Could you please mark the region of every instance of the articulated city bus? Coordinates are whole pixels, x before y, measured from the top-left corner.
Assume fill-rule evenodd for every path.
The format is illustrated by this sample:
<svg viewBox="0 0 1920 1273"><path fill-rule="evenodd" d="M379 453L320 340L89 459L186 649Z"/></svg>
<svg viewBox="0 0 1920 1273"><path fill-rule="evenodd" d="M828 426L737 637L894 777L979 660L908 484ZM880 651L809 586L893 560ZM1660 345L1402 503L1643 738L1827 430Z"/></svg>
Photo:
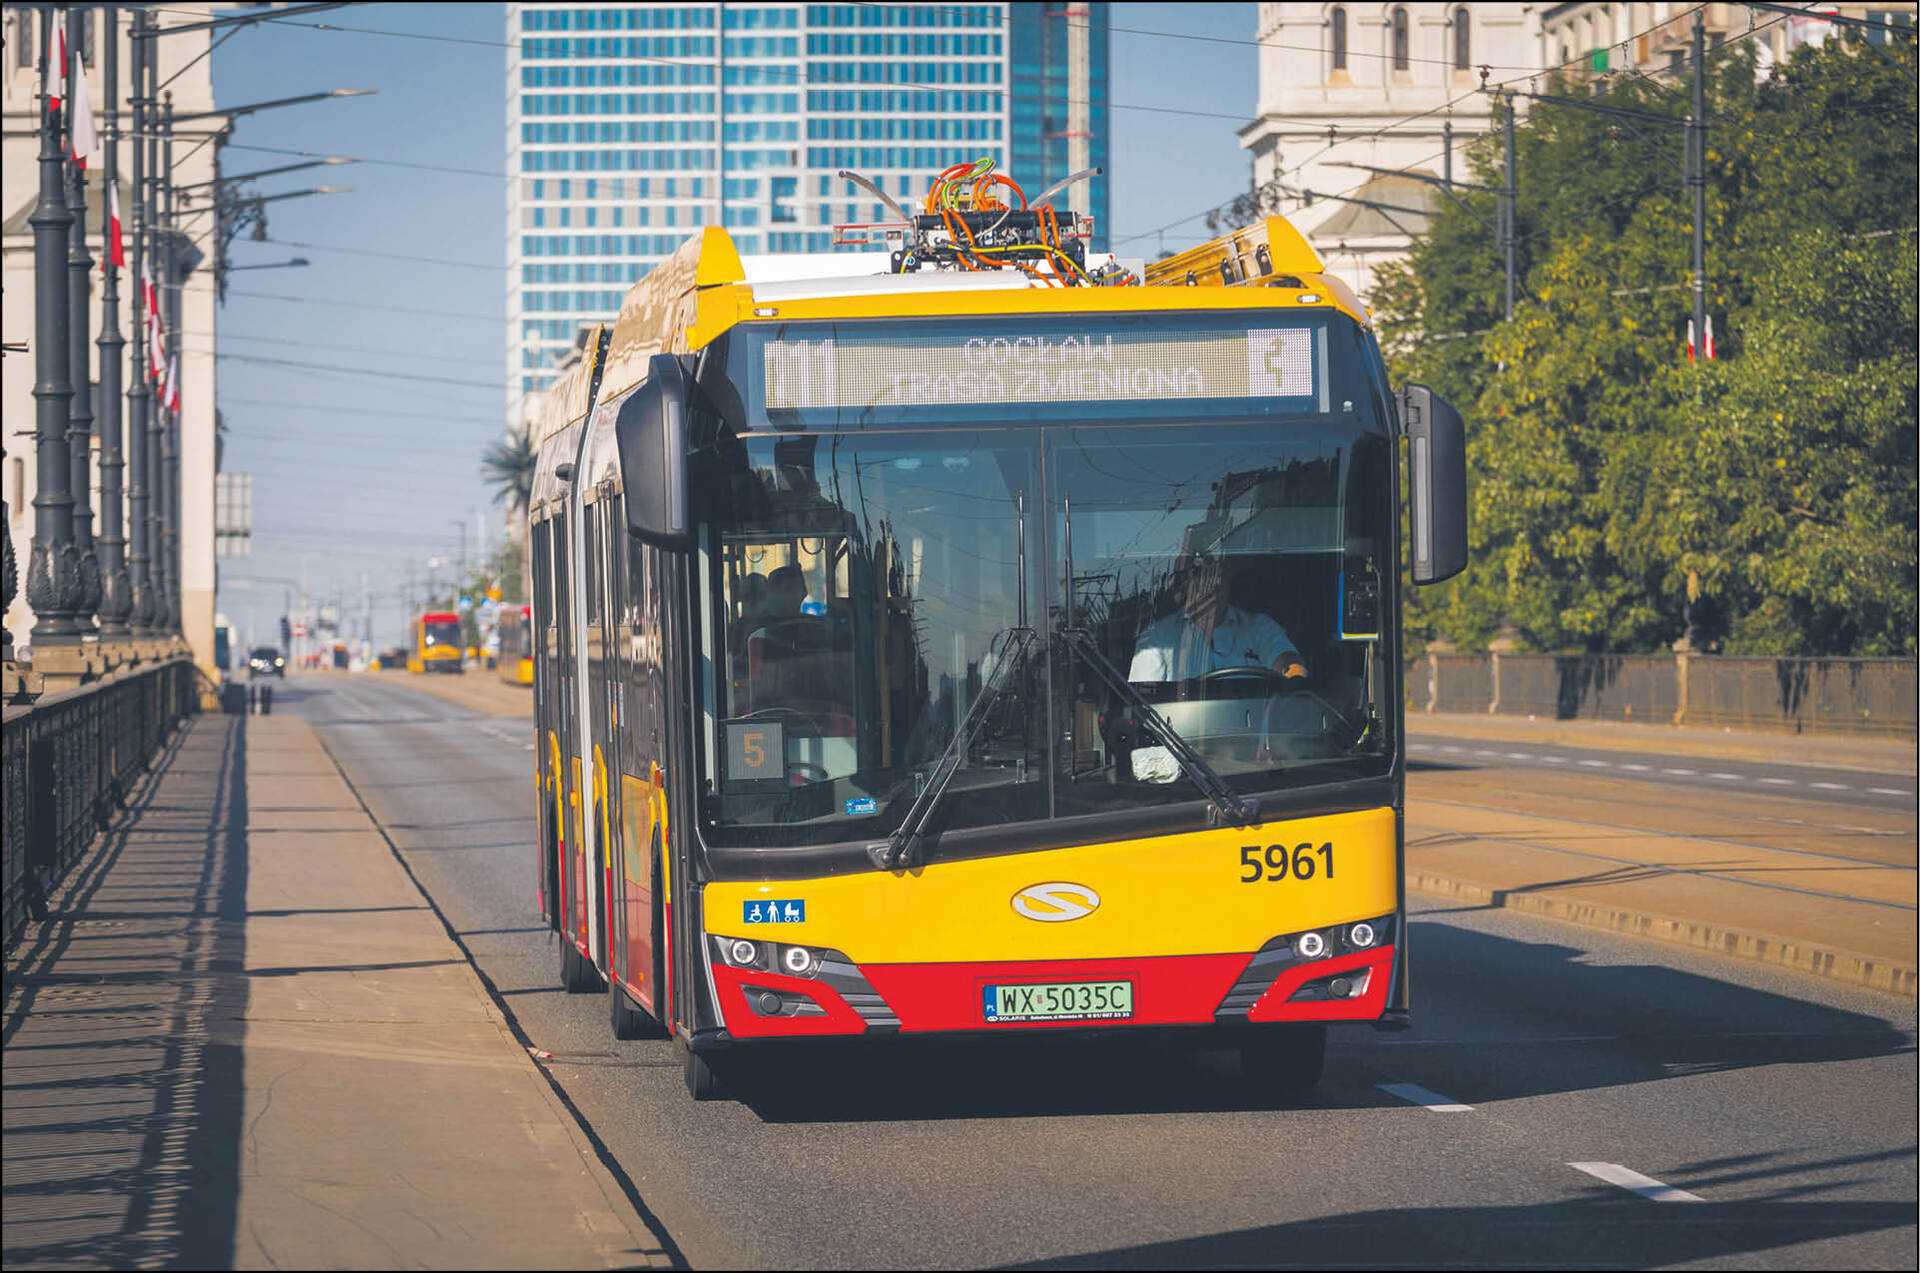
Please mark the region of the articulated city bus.
<svg viewBox="0 0 1920 1273"><path fill-rule="evenodd" d="M499 610L497 621L498 646L495 664L499 678L510 684L531 686L534 682L531 607L506 605Z"/></svg>
<svg viewBox="0 0 1920 1273"><path fill-rule="evenodd" d="M442 672L459 673L463 671L460 616L453 612L430 612L417 615L411 626L411 647L407 659L407 670L412 673Z"/></svg>
<svg viewBox="0 0 1920 1273"><path fill-rule="evenodd" d="M1458 414L1421 386L1392 393L1366 311L1289 223L1276 217L1134 275L1092 264L1059 216L930 201L893 234L893 273L756 282L724 232L710 227L643 278L550 395L530 513L540 829L534 884L571 992L607 990L617 1037L665 1030L681 1045L690 1094L711 1099L769 1047L831 1036L1169 1029L1239 1051L1254 1082L1296 1092L1320 1077L1328 1022L1404 1026L1410 1003L1402 852L1401 491L1407 490L1413 582L1446 579L1465 561L1463 428Z"/></svg>

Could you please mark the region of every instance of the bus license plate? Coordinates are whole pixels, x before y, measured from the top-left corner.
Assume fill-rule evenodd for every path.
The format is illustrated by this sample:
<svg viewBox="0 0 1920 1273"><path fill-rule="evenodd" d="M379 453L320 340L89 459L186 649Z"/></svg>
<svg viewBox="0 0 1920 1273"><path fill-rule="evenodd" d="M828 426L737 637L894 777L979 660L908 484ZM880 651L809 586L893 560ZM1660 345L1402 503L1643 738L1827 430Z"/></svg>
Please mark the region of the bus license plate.
<svg viewBox="0 0 1920 1273"><path fill-rule="evenodd" d="M986 1023L1036 1021L1099 1020L1127 1019L1133 1015L1133 989L1131 981L1115 980L1086 982L989 985L983 987L983 1015Z"/></svg>

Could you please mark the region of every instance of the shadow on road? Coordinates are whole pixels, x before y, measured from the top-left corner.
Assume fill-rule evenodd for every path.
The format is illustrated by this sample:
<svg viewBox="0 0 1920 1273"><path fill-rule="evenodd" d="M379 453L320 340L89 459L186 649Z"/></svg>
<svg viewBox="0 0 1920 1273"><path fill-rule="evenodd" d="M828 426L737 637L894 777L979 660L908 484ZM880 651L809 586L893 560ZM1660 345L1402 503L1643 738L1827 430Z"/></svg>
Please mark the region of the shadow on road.
<svg viewBox="0 0 1920 1273"><path fill-rule="evenodd" d="M1775 1199L1657 1205L1599 1186L1578 1199L1533 1205L1364 1210L1337 1216L1098 1251L1016 1266L1037 1269L1156 1269L1246 1267L1365 1268L1410 1267L1665 1267L1768 1251L1784 1245L1909 1226L1914 1222L1912 1202L1795 1201Z"/></svg>
<svg viewBox="0 0 1920 1273"><path fill-rule="evenodd" d="M58 910L8 963L5 1061L5 1268L44 1266L219 1268L231 1266L235 1247L243 1078L236 1022L245 1019L249 997L244 948L247 872L244 717L200 717L176 740L145 792L166 797L137 803L52 902Z"/></svg>
<svg viewBox="0 0 1920 1273"><path fill-rule="evenodd" d="M1659 1082L1676 1077L1783 1064L1833 1064L1914 1053L1913 1036L1873 1016L1652 963L1601 964L1576 947L1523 941L1458 926L1416 921L1412 939L1417 977L1413 1031L1384 1035L1365 1025L1333 1028L1326 1079L1305 1105L1322 1111L1399 1107L1401 1102L1377 1089L1382 1082L1416 1081L1476 1107L1520 1098ZM906 1037L743 1049L733 1061L739 1096L767 1122L819 1123L1252 1111L1284 1108L1287 1103L1241 1077L1235 1057L1171 1035L1074 1039L1030 1034L967 1040Z"/></svg>

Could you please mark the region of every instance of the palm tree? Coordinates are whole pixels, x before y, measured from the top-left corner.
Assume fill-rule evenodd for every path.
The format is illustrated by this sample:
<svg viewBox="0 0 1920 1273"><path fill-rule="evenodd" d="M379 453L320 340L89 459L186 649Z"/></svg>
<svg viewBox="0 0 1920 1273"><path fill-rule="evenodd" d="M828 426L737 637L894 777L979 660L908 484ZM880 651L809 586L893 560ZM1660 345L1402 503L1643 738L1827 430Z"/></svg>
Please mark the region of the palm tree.
<svg viewBox="0 0 1920 1273"><path fill-rule="evenodd" d="M511 516L523 515L529 506L537 461L537 453L529 437L525 433L513 432L504 440L491 445L481 456L482 478L495 489L495 502L505 503Z"/></svg>

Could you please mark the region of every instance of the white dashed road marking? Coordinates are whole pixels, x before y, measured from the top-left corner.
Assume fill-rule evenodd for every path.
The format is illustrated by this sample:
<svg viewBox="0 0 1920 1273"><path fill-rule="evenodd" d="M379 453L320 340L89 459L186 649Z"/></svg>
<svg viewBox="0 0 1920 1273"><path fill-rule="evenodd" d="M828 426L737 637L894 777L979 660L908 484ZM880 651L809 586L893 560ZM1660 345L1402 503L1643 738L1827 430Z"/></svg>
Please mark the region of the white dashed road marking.
<svg viewBox="0 0 1920 1273"><path fill-rule="evenodd" d="M1743 775L1728 773L1709 773L1708 777L1714 779L1728 781L1744 781Z"/></svg>
<svg viewBox="0 0 1920 1273"><path fill-rule="evenodd" d="M1697 771L1683 768L1663 768L1661 772L1668 775L1679 776L1697 776Z"/></svg>
<svg viewBox="0 0 1920 1273"><path fill-rule="evenodd" d="M1449 1098L1418 1085L1409 1083L1379 1084L1378 1089L1403 1100L1435 1112L1470 1112L1473 1106L1456 1102Z"/></svg>
<svg viewBox="0 0 1920 1273"><path fill-rule="evenodd" d="M1808 784L1813 788L1824 790L1831 790L1842 791L1850 789L1849 785L1826 782L1816 782Z"/></svg>
<svg viewBox="0 0 1920 1273"><path fill-rule="evenodd" d="M1610 762L1595 760L1582 760L1577 763L1583 767L1606 768L1611 768L1612 766Z"/></svg>
<svg viewBox="0 0 1920 1273"><path fill-rule="evenodd" d="M1876 794L1884 794L1889 795L1904 796L1913 794L1912 792L1902 789L1880 788L1870 788L1869 790Z"/></svg>
<svg viewBox="0 0 1920 1273"><path fill-rule="evenodd" d="M1617 1164L1601 1162L1573 1162L1568 1166L1656 1202L1705 1202L1700 1196L1676 1188Z"/></svg>
<svg viewBox="0 0 1920 1273"><path fill-rule="evenodd" d="M1792 780L1772 777L1758 779L1761 783L1769 785L1796 785Z"/></svg>
<svg viewBox="0 0 1920 1273"><path fill-rule="evenodd" d="M1618 766L1624 770L1640 772L1645 772L1649 771L1651 767L1643 764L1631 763L1623 763Z"/></svg>

